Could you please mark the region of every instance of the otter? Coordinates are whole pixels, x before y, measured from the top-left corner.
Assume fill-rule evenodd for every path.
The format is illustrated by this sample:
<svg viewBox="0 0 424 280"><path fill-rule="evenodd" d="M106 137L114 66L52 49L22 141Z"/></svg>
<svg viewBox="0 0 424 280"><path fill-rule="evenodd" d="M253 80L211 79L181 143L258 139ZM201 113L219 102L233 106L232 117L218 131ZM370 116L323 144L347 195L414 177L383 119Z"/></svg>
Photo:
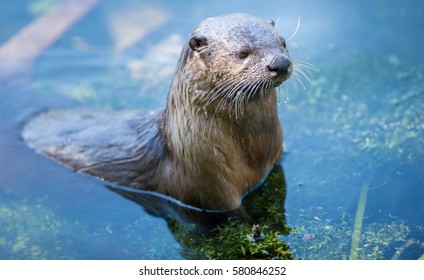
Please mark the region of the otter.
<svg viewBox="0 0 424 280"><path fill-rule="evenodd" d="M24 140L33 150L50 157L74 169L127 187L160 193L174 198L186 204L203 209L223 210L234 209L240 206L243 195L259 183L282 155L283 132L277 111L277 99L276 88L292 75L293 64L289 56L285 40L278 34L272 21L266 21L247 14L230 14L206 19L192 32L183 48L170 88L165 109L157 112L150 112L141 110L97 111L86 109L58 109L40 113L25 125L22 134Z"/></svg>

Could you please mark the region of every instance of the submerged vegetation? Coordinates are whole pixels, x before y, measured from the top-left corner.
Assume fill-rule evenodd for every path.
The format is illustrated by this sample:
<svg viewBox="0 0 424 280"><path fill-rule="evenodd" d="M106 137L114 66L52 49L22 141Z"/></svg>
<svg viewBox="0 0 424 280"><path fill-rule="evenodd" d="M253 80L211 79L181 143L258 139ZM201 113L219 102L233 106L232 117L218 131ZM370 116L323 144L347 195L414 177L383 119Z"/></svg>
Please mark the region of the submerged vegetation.
<svg viewBox="0 0 424 280"><path fill-rule="evenodd" d="M174 232L177 238L181 243L183 247L181 253L185 258L192 259L234 259L239 260L252 259L281 260L292 259L292 255L287 244L281 239L281 233L277 230L269 228L265 226L260 226L260 232L259 236L255 237L255 227L239 220L230 220L228 223L218 226L211 232L206 234L202 233L194 234L181 229Z"/></svg>
<svg viewBox="0 0 424 280"><path fill-rule="evenodd" d="M414 199L417 204L409 205L422 212L416 195L407 192L414 191L420 193L421 189L417 185L423 186L424 156L424 99L424 81L423 70L393 55L387 56L369 56L354 51L344 54L348 59L331 68L323 65L319 67L320 73L312 82L307 93L295 97L293 102L286 104L283 114L287 117L293 114L301 115L301 121L286 122L286 129L294 133L285 139L297 145L288 150L292 161L300 160L298 166L302 165L307 175L298 171L293 171L294 176L289 178L288 187L295 195L291 198L307 201L308 206L313 201L317 206L307 214L301 202L296 204L302 211L299 217L290 217L297 227L293 235L298 235L299 241L291 238L289 244L294 255L309 259L376 259L409 258L395 248L409 247L412 239L422 253L422 240L417 240L414 236L422 236L423 232L414 230L414 222L386 217L395 216L408 208L396 209L385 206L381 200L387 199L387 206L392 200L404 206L401 199ZM350 206L351 211L343 203L347 197L358 197L359 203ZM369 212L376 205L387 211L380 214ZM369 218L378 214L381 219L376 221ZM331 201L331 197L341 197L342 201ZM357 208L356 218L349 213ZM323 213L327 213L327 219L319 216ZM300 148L297 143L304 143ZM303 112L302 108L310 108ZM415 216L420 214L410 213Z"/></svg>
<svg viewBox="0 0 424 280"><path fill-rule="evenodd" d="M407 189L410 183L404 180L408 169L414 174L422 173L424 164L424 114L424 87L424 78L419 68L403 72L407 67L393 57L374 59L364 68L369 57L350 54L358 59L354 62L347 62L338 69L320 67L320 72L311 83L307 92L294 97L290 102L281 106L289 153L283 158L282 165L289 171L287 181L280 166L271 174L263 187L255 190L244 199L243 205L250 216L258 223L261 230L261 238L253 238L252 224L236 219L216 227L210 233L196 232L179 223L169 221L168 226L180 246L170 255L167 246L171 237L161 228L150 227L149 231L158 231L157 238L145 242L142 237L145 232L144 220L139 220L130 225L106 223L95 225L96 229L92 232L80 223L65 220L40 203L23 202L19 204L3 205L0 209L0 258L40 259L45 258L80 258L82 253L76 248L113 244L120 258L177 258L202 259L369 259L411 258L405 252L414 247L421 257L423 250L423 229L417 228L406 219L390 218L390 211L379 221L370 220L366 209L375 202L376 196L381 196L401 186ZM110 94L102 95L102 89L85 84L62 89L81 103L116 104ZM350 209L343 203L345 197L358 197L360 186L369 184L360 224L355 225L354 208ZM120 240L131 240L119 250L114 238L119 234ZM85 239L76 236L73 232L84 232ZM287 188L291 195L291 201L285 201ZM286 202L291 206L288 217L285 210ZM377 78L366 71L380 72ZM411 181L423 184L422 178L416 178ZM342 197L341 201L333 201L334 197ZM364 83L368 87L364 93ZM342 69L351 69L348 73Z"/></svg>
<svg viewBox="0 0 424 280"><path fill-rule="evenodd" d="M345 259L352 258L351 249L355 250L357 259L374 259L401 258L404 250L413 245L423 249L424 241L408 239L412 229L402 220L393 217L386 223L375 222L369 223L365 222L360 231L358 245L353 248L351 241L354 231L354 217L346 213L344 209L338 209L338 219L332 218L324 209L317 207L305 208L296 221L301 226L296 228L288 228L284 209L285 189L284 171L278 166L270 175L264 186L258 188L246 197L243 204L249 214L258 224L253 224L242 219L232 218L226 223L200 230L196 224L189 224L172 219L167 219L169 228L179 244L178 254L187 259ZM19 202L4 204L0 208L0 259L72 259L85 258L90 255L89 249L97 250L106 245L105 258L112 247L116 255L126 259L139 258L147 259L180 258L169 251L169 239L160 232L151 239L146 240L142 232L150 221L143 219L137 219L132 224L112 223L100 220L94 227L86 222L63 218L58 213L44 206L42 202L32 203L24 200ZM150 231L161 231L160 227L149 227ZM87 252L77 252L81 246L87 248ZM415 229L422 235L424 231L423 227Z"/></svg>
<svg viewBox="0 0 424 280"><path fill-rule="evenodd" d="M292 259L292 255L288 246L284 240L283 236L289 234L290 230L285 223L285 213L284 206L286 194L286 185L283 168L278 164L272 171L263 185L250 192L244 199L242 204L245 211L249 218L240 219L234 218L230 218L227 223L220 224L205 230L193 231L196 227L191 228L183 224L174 223L170 223L170 229L183 247L181 253L185 257L189 259L281 259Z"/></svg>
<svg viewBox="0 0 424 280"><path fill-rule="evenodd" d="M189 225L176 219L162 219L151 216L141 210L130 217L120 212L99 215L95 210L73 214L60 212L43 199L17 198L0 190L0 259L176 259L180 258L195 259L424 259L423 193L424 181L424 69L420 62L410 61L397 53L384 53L386 46L377 52L364 49L338 47L336 42L328 51L319 54L320 61L313 61L319 71L306 86L306 90L296 94L289 88L290 102L280 104L281 119L284 127L287 152L282 161L282 166L277 166L264 185L245 197L243 205L253 222L234 218L213 228L199 231L196 225ZM161 83L145 88L146 80L131 76L134 54L112 55L112 51L92 38L80 36L75 30L71 38L64 38L59 48L50 50L39 60L30 85L36 99L41 94L69 98L87 107L120 109L125 108L159 109L164 105L172 73L160 77ZM29 9L32 15L41 15L59 0L32 0ZM394 7L390 8L391 14L380 14L389 5L381 0L378 16L386 25L398 12ZM161 39L162 34L151 35L140 49L149 47ZM75 198L86 196L97 204L96 195L88 193L75 193ZM96 23L96 35L106 31L102 23ZM96 20L81 23L81 30ZM17 169L16 174L37 171ZM148 77L157 78L158 73L152 71ZM149 71L152 62L144 61ZM176 62L179 53L171 53ZM416 16L414 20L421 22L422 16ZM21 181L30 188L32 182ZM414 14L422 11L414 8ZM182 32L176 28L176 36Z"/></svg>
<svg viewBox="0 0 424 280"><path fill-rule="evenodd" d="M31 201L24 199L4 199L9 197L0 190L0 259L114 259L177 259L181 258L175 250L169 251L170 246L174 246L171 237L163 233L163 224L155 222L154 227L150 225L155 221L148 216L120 222L106 219L100 215L93 220L93 217L66 217L61 213L44 205L46 199L40 199L36 201ZM150 237L143 236L143 231L147 225L152 233Z"/></svg>
<svg viewBox="0 0 424 280"><path fill-rule="evenodd" d="M346 260L352 258L351 250L352 246L351 240L354 233L353 226L354 218L343 212L340 213L340 218L336 220L325 218L326 214L321 210L318 215L308 220L302 219L298 222L303 224L301 227L294 229L292 235L288 237L288 242L290 249L294 256L301 256L306 259ZM386 223L381 223L377 222L364 224L360 233L358 245L355 249L355 259L374 260L391 258L396 252L397 248L402 246L408 239L411 229L403 220L395 219ZM309 209L311 215L317 215L317 209Z"/></svg>
<svg viewBox="0 0 424 280"><path fill-rule="evenodd" d="M68 254L72 255L72 248L69 247L70 240L63 238L69 228L67 224L56 216L54 212L39 204L32 204L27 201L23 201L20 203L16 203L0 206L0 259L33 259L62 258Z"/></svg>

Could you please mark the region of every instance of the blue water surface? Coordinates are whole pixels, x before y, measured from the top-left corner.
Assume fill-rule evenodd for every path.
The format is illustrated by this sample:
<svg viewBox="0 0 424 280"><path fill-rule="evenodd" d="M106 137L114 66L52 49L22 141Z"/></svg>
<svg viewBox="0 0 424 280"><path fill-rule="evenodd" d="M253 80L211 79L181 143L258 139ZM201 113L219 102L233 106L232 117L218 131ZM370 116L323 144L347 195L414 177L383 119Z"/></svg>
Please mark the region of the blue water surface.
<svg viewBox="0 0 424 280"><path fill-rule="evenodd" d="M182 259L184 249L174 236L166 220L147 212L140 206L105 187L107 183L87 175L76 173L61 164L31 151L20 139L20 132L24 123L36 113L49 108L82 106L99 109L121 109L125 108L160 109L165 105L167 92L181 47L191 31L204 18L234 12L242 12L276 20L279 32L288 39L293 33L300 18L300 27L295 37L287 43L294 61L312 63L315 67L302 82L292 79L279 89L280 100L279 111L283 125L286 153L282 160L287 188L284 208L288 226L293 229L291 234L281 237L289 246L294 257L309 259L345 259L351 257L353 228L361 190L368 188L359 246L356 250L360 259L419 259L424 253L424 54L421 49L424 42L424 4L417 0L356 1L312 0L290 1L130 1L104 0L41 55L19 83L5 81L0 87L0 259ZM42 14L34 5L49 6L59 1L26 0L22 1L1 1L0 6L0 44L4 43Z"/></svg>

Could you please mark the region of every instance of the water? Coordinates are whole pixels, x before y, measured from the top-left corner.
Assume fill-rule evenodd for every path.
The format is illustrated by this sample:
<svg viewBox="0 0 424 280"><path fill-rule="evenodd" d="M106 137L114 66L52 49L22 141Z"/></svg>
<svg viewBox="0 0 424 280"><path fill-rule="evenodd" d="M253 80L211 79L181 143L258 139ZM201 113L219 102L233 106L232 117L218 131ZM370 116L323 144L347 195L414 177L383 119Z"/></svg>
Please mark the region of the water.
<svg viewBox="0 0 424 280"><path fill-rule="evenodd" d="M179 234L174 223L151 214L137 204L107 189L104 182L83 174L77 174L56 162L33 153L18 139L22 123L42 108L82 106L100 108L162 108L181 46L191 30L205 17L232 12L246 12L265 18L279 19L278 30L287 38L295 31L299 16L302 23L296 37L289 42L290 53L295 60L311 62L318 70L304 89L292 79L281 91L279 110L284 128L287 153L281 161L284 172L284 216L291 233L280 237L295 258L318 259L347 259L351 253L353 229L361 189L368 187L359 245L355 250L359 259L419 259L424 253L424 132L424 75L422 46L424 42L424 5L419 1L302 1L293 3L245 1L200 3L196 1L185 1L183 5L173 1L104 1L63 36L38 59L31 71L19 85L0 87L0 259L168 259L195 258L196 254L187 253L187 241ZM4 42L37 17L28 7L50 1L26 1L15 4L4 1L0 4L0 42Z"/></svg>

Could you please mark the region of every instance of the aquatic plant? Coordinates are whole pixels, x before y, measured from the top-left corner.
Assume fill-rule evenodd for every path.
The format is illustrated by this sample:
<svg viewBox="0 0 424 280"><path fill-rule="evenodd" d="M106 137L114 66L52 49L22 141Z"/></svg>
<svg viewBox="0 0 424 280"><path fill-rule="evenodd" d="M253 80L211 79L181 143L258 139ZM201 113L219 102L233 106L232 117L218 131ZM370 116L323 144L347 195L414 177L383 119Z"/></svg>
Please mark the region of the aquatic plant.
<svg viewBox="0 0 424 280"><path fill-rule="evenodd" d="M70 248L67 239L62 238L66 230L66 224L59 220L53 212L41 204L32 204L25 200L24 201L0 206L0 259L39 259L56 258L61 259L72 254L72 248Z"/></svg>
<svg viewBox="0 0 424 280"><path fill-rule="evenodd" d="M173 231L182 246L181 254L188 259L235 259L239 260L252 259L292 259L292 255L288 246L281 238L281 231L270 229L266 226L261 226L259 237L255 237L255 235L252 231L252 225L237 219L231 219L228 223L218 226L210 233L194 233L187 231Z"/></svg>
<svg viewBox="0 0 424 280"><path fill-rule="evenodd" d="M199 229L198 225L181 223L175 220L168 220L168 224L175 237L182 246L180 252L185 258L192 259L236 259L240 260L249 259L292 259L290 249L283 239L290 231L285 222L284 204L286 195L286 186L284 172L281 165L277 165L271 172L267 179L263 184L252 191L243 199L243 208L249 217L247 218L229 218L227 222L221 223L211 227Z"/></svg>

